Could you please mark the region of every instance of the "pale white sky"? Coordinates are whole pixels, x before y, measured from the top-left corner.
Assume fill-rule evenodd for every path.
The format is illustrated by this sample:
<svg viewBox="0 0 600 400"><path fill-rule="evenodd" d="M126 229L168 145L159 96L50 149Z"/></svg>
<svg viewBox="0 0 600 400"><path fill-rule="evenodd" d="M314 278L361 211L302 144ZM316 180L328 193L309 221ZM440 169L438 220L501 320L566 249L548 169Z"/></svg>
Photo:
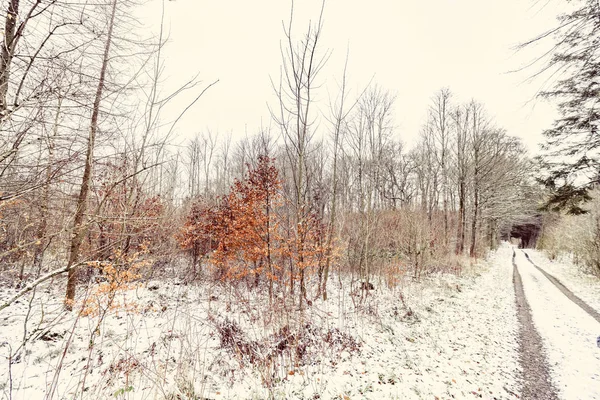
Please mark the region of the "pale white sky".
<svg viewBox="0 0 600 400"><path fill-rule="evenodd" d="M332 55L321 76L323 86L318 95L325 110L328 92L335 94L348 46L350 50L349 67L350 84L356 94L374 76L374 82L396 94L395 122L400 137L410 145L418 133L433 95L441 87L449 87L459 102L473 98L485 104L490 113L509 134L521 137L533 153L541 131L550 126L555 116L553 107L533 97L544 81L524 82L535 72L535 68L518 73L508 73L528 63L545 50L542 46L515 53L514 46L554 26L557 12L554 2L544 5L535 0L373 0L369 1L327 0L325 9L322 51L331 50ZM207 129L224 134L232 131L235 138L271 124L267 104L276 104L269 78L278 80L281 61L279 46L283 36L282 21L289 18L290 0L174 0L166 2L166 22L170 32L164 79L167 86L172 87L197 73L207 83L220 79L219 83L208 91L178 126L179 140ZM310 18L317 19L320 7L319 0L296 0L296 33L303 33ZM160 0L154 0L142 10L148 25L159 20Z"/></svg>

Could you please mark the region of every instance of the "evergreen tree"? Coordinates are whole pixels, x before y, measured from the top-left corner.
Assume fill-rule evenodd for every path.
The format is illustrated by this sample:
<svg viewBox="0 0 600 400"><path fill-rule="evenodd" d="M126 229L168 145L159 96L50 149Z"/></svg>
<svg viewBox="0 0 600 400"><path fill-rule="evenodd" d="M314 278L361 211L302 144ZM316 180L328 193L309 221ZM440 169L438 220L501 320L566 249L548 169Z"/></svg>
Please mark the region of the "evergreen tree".
<svg viewBox="0 0 600 400"><path fill-rule="evenodd" d="M551 52L552 55L545 69L561 76L550 89L541 93L544 98L556 100L559 114L552 127L544 132L545 142L542 147L543 153L540 159L546 173L541 180L551 191L551 196L545 205L546 209L555 210L562 209L573 214L586 213L581 204L589 199L588 190L600 181L600 135L597 128L600 122L600 6L596 0L580 0L571 2L573 10L560 16L559 26L527 43L532 43L554 35L557 41Z"/></svg>

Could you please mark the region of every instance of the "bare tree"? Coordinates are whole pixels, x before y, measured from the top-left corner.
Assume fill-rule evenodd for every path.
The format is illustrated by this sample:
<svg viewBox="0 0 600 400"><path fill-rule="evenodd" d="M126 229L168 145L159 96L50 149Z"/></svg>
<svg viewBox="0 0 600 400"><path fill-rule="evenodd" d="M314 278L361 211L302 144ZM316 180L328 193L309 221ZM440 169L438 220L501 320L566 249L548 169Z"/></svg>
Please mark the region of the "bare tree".
<svg viewBox="0 0 600 400"><path fill-rule="evenodd" d="M86 154L86 158L83 176L77 203L77 208L74 219L72 236L69 253L69 258L67 263L68 275L65 303L67 309L72 311L77 281L76 269L71 267L77 264L81 245L86 234L84 220L92 176L93 161L96 137L99 123L100 108L103 97L106 76L110 60L110 52L113 39L113 34L116 14L117 12L118 0L112 0L109 13L108 22L108 28L101 65L98 77L98 83L96 92L93 103Z"/></svg>
<svg viewBox="0 0 600 400"><path fill-rule="evenodd" d="M470 154L468 151L468 131L470 124L471 113L469 107L458 107L452 114L455 133L454 151L455 165L455 176L457 188L458 206L457 237L455 253L461 255L464 253L466 234L466 213L467 191L470 167Z"/></svg>
<svg viewBox="0 0 600 400"><path fill-rule="evenodd" d="M294 2L292 1L289 22L284 26L285 44L281 46L282 68L279 84L271 83L279 101L279 112L271 111L272 116L279 126L283 135L287 158L291 167L293 188L292 197L294 201L293 230L298 266L302 266L304 262L303 258L304 248L306 221L308 211L308 189L306 171L307 154L311 140L315 133L314 117L312 110L314 106L314 92L318 85L316 79L328 59L329 53L320 56L318 51L322 34L325 3L323 0L317 23L310 22L306 32L300 41L294 41ZM305 274L304 266L297 268L290 263L291 290L294 291L294 277L298 276L300 290L299 305L306 297Z"/></svg>
<svg viewBox="0 0 600 400"><path fill-rule="evenodd" d="M348 93L347 84L347 78L348 54L347 54L339 90L339 94L334 102L330 101L330 116L328 120L332 126L331 130L332 152L331 189L329 215L329 228L326 247L327 251L327 256L322 274L319 291L323 295L323 300L327 300L327 283L332 261L333 242L336 235L336 219L339 181L338 178L338 158L343 139L343 134L347 125L347 119L360 98L348 107L347 102Z"/></svg>
<svg viewBox="0 0 600 400"><path fill-rule="evenodd" d="M451 133L451 92L447 88L439 91L433 98L433 103L430 107L429 112L429 124L431 131L433 142L433 153L440 172L440 188L443 206L444 230L444 242L447 246L450 234L449 219L449 211L450 191L448 179L449 175Z"/></svg>

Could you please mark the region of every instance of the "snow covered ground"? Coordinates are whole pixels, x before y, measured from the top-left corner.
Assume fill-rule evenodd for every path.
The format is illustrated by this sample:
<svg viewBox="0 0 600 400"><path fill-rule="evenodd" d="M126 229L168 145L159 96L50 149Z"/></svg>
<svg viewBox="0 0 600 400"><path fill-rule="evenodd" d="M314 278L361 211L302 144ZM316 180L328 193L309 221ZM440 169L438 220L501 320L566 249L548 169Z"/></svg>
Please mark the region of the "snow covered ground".
<svg viewBox="0 0 600 400"><path fill-rule="evenodd" d="M112 313L96 328L98 317L81 317L63 312L61 302L64 282L54 282L0 313L0 399L108 399L261 399L270 397L285 399L461 399L465 398L516 399L520 392L517 334L518 330L512 281L511 248L505 245L487 262L474 265L460 277L452 275L434 275L416 283L407 278L399 288L387 289L376 283L376 289L361 305L357 296L352 296L349 287L339 290L335 278L330 281L330 298L327 302L317 301L302 314L287 311L276 304L268 308L263 297L243 289L233 290L206 282L193 285L179 285L175 282L152 282L128 293L123 297L138 310L134 313ZM9 364L9 349L14 353L27 337L26 348ZM301 356L286 347L292 341L303 346ZM14 290L1 290L0 302L13 294ZM590 363L596 360L587 354Z"/></svg>
<svg viewBox="0 0 600 400"><path fill-rule="evenodd" d="M551 260L542 252L527 249L527 253L535 264L556 278L577 296L587 303L591 307L600 312L600 279L596 276L583 272L582 268L575 266L570 258L566 256L561 257L554 261Z"/></svg>
<svg viewBox="0 0 600 400"><path fill-rule="evenodd" d="M587 399L600 399L600 349L595 342L600 333L600 324L568 298L528 261L522 252L517 251L515 260L522 278L525 294L530 306L534 324L542 339L553 383L559 392L559 397L566 400ZM578 295L587 291L583 290L571 280L565 280L564 284ZM542 267L547 266L540 255L536 254L533 260L536 264ZM557 275L559 279L568 275ZM557 269L548 272L556 273Z"/></svg>

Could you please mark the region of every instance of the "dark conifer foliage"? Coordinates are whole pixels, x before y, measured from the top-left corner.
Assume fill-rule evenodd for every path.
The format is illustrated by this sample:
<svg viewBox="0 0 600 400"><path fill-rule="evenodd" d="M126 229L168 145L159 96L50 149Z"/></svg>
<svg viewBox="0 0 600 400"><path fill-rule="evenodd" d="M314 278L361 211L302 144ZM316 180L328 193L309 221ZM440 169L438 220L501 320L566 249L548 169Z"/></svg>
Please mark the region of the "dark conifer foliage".
<svg viewBox="0 0 600 400"><path fill-rule="evenodd" d="M543 97L557 102L559 114L552 127L544 132L546 141L542 148L545 152L540 158L546 174L541 180L551 190L552 195L545 206L546 209L560 209L575 214L580 214L586 211L579 205L589 199L587 192L595 184L599 182L600 152L600 135L597 128L600 123L600 107L598 103L600 92L600 8L598 1L586 0L572 1L573 9L568 13L558 17L559 24L556 28L539 36L526 44L532 43L550 37L556 37L556 43L551 52L551 57L544 70L560 77L551 88L541 93Z"/></svg>

